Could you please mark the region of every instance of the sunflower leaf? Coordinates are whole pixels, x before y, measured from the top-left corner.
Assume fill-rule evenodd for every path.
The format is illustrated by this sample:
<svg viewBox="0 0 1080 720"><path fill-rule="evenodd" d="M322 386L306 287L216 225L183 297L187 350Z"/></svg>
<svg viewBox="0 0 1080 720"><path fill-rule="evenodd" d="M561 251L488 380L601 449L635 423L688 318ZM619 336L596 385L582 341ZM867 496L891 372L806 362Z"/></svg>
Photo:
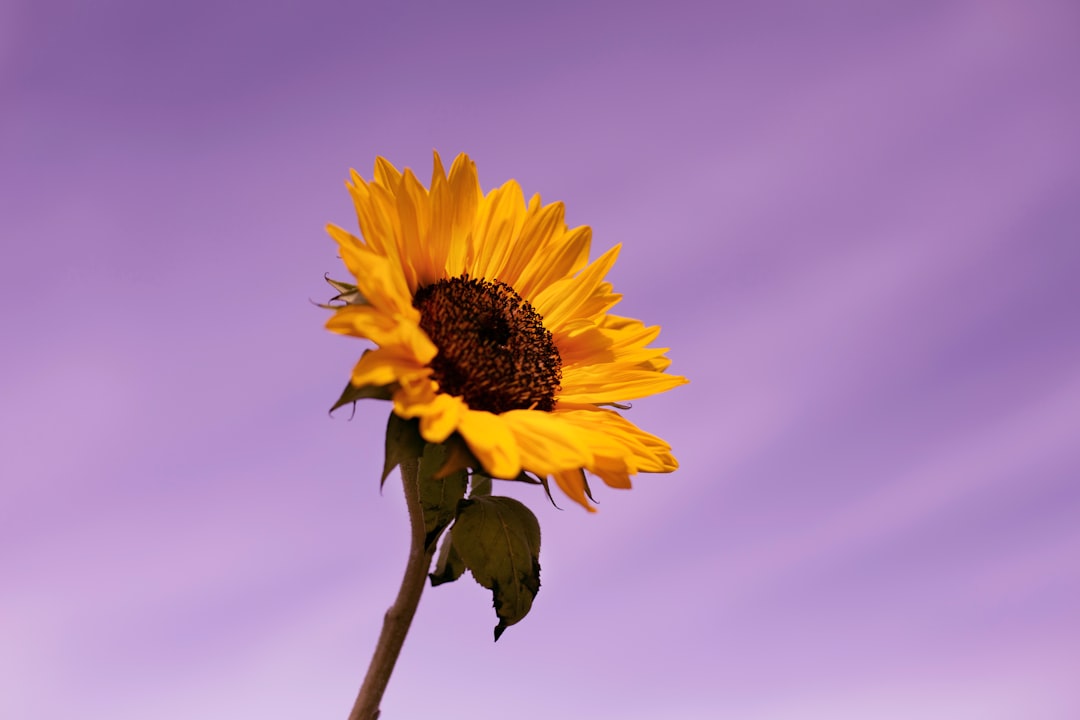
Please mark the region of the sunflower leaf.
<svg viewBox="0 0 1080 720"><path fill-rule="evenodd" d="M424 447L419 466L419 494L424 518L426 535L425 546L431 548L441 534L455 518L459 501L464 497L468 481L468 475L463 469L443 477L438 477L438 471L444 465L448 451L445 445L428 443Z"/></svg>
<svg viewBox="0 0 1080 720"><path fill-rule="evenodd" d="M409 420L404 419L391 412L388 422L385 443L385 456L383 470L380 482L380 489L392 471L404 461L412 461L421 458L424 446L424 442L419 432L419 420L415 419Z"/></svg>
<svg viewBox="0 0 1080 720"><path fill-rule="evenodd" d="M435 569L429 576L432 587L455 581L464 573L466 567L453 542L453 528L443 538L436 561Z"/></svg>
<svg viewBox="0 0 1080 720"><path fill-rule="evenodd" d="M484 473L475 472L471 475L469 498L475 498L481 496L490 496L492 488L492 478L483 474Z"/></svg>
<svg viewBox="0 0 1080 720"><path fill-rule="evenodd" d="M526 506L511 498L496 496L480 496L461 501L453 532L453 546L478 583L493 591L494 606L499 621L493 632L497 641L506 628L518 622L527 615L540 586L538 554L540 547L540 530L538 520Z"/></svg>
<svg viewBox="0 0 1080 720"><path fill-rule="evenodd" d="M392 385L381 386L375 385L356 386L349 383L344 390L339 398L330 409L331 413L340 408L346 405L368 398L387 400L392 399Z"/></svg>

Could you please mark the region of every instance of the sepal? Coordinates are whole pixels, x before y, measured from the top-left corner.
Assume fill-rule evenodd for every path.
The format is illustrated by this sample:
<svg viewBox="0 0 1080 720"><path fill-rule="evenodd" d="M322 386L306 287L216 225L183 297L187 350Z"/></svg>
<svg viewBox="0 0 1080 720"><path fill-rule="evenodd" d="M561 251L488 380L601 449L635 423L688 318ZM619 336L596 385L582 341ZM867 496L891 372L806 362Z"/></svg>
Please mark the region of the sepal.
<svg viewBox="0 0 1080 720"><path fill-rule="evenodd" d="M422 457L425 443L419 432L419 419L406 420L391 412L388 421L385 440L385 452L383 469L380 482L380 490L391 472L403 462L416 460Z"/></svg>
<svg viewBox="0 0 1080 720"><path fill-rule="evenodd" d="M330 409L331 413L340 408L346 405L351 404L363 399L369 399L392 400L395 385L388 385L380 386L376 385L356 386L349 382L339 398Z"/></svg>
<svg viewBox="0 0 1080 720"><path fill-rule="evenodd" d="M324 279L339 293L324 304L319 304L319 306L327 309L336 309L349 305L364 305L368 304L367 300L363 296L356 285L351 284L331 279L328 275L324 275Z"/></svg>

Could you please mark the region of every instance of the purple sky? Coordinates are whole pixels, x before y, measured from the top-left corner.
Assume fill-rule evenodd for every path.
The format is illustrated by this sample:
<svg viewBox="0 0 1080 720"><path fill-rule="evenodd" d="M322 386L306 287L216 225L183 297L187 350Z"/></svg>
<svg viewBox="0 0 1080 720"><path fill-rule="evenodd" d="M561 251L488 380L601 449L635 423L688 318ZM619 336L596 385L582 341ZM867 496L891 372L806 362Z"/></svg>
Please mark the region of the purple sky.
<svg viewBox="0 0 1080 720"><path fill-rule="evenodd" d="M594 229L594 256L619 241L625 246L610 279L626 297L618 311L664 326L660 340L691 385L635 404L629 418L671 441L683 468L673 475L641 476L630 493L599 488L600 514L591 516L567 501L556 511L535 488L500 487L529 503L541 519L543 586L531 615L493 644L490 594L468 579L427 592L384 703L384 718L457 717L796 720L1069 720L1080 716L1080 334L1076 319L1080 296L1080 7L1073 2L807 3L656 3L647 11L623 3L41 2L10 0L0 5L0 366L0 717L41 719L342 718L348 712L403 566L408 529L397 484L377 492L387 405L373 401L329 419L327 413L364 344L325 332L323 272L345 276L323 224L355 224L343 183L350 166L369 177L376 154L429 175L432 150L473 155L486 190L512 177Z"/></svg>

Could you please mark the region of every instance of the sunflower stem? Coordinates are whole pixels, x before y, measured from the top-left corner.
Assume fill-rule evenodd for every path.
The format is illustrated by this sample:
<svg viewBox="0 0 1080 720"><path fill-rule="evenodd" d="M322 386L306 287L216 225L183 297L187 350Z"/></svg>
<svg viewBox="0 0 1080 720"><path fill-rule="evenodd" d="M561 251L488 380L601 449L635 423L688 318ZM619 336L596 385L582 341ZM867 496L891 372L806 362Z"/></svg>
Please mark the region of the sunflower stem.
<svg viewBox="0 0 1080 720"><path fill-rule="evenodd" d="M411 538L409 554L401 586L393 604L385 614L383 626L372 659L348 720L378 720L382 698L417 608L432 562L435 547L425 547L425 526L419 488L419 459L401 462L401 472L410 523Z"/></svg>

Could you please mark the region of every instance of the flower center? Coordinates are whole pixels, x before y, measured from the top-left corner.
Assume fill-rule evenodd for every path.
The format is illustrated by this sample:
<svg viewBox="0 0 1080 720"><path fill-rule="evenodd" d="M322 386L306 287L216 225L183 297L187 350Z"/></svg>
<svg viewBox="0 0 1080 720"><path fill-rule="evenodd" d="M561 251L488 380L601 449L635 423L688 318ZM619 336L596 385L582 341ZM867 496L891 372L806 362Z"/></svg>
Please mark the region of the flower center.
<svg viewBox="0 0 1080 720"><path fill-rule="evenodd" d="M471 409L500 413L515 409L554 410L561 379L561 358L551 335L532 306L504 282L470 279L467 275L437 282L417 290L412 303L421 313L420 326L439 350L431 364L434 378L445 393L463 398Z"/></svg>

